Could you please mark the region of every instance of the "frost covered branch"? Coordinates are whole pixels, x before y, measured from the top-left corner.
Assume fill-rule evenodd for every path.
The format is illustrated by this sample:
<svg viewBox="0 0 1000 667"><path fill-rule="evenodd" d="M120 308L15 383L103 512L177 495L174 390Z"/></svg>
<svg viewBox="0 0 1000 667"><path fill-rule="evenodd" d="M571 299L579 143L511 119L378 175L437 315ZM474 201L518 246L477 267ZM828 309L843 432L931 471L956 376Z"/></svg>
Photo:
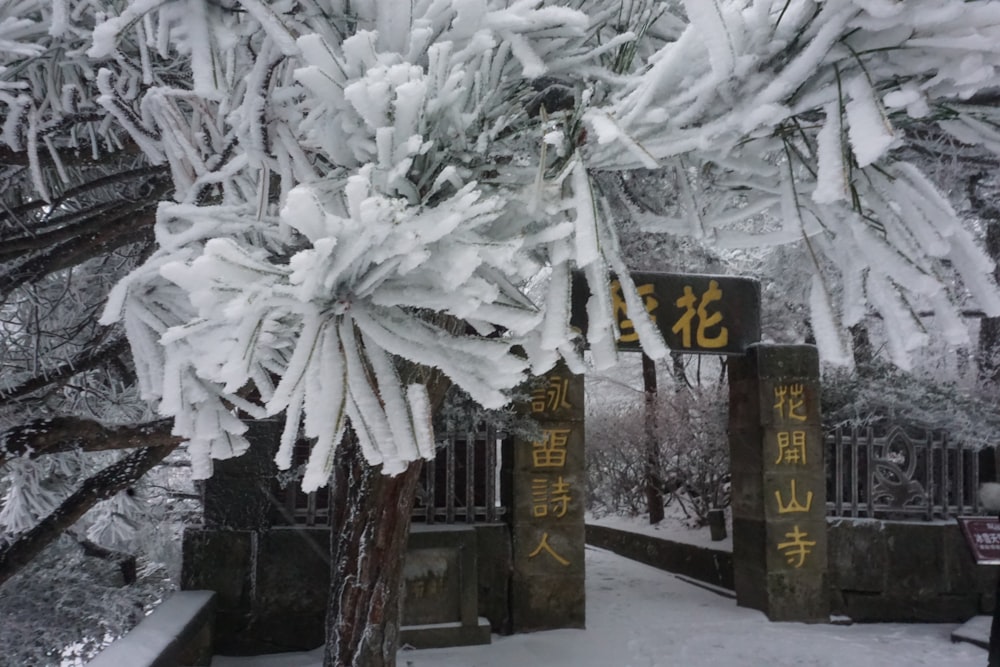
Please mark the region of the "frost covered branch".
<svg viewBox="0 0 1000 667"><path fill-rule="evenodd" d="M604 285L609 270L629 281L616 219L600 173L647 169L675 191L678 215L633 206L642 197L619 197L648 229L692 236L729 249L799 242L808 249L811 321L826 360L850 360L846 329L876 311L886 319L891 357L902 367L931 335L915 313L933 309L941 336L954 345L968 339L959 310L1000 314L992 265L952 205L915 164L901 159L908 128L928 124L964 143L1000 147L997 113L975 102L996 90L1000 9L996 0L890 2L771 0L663 3L572 0L564 6L523 2L329 2L239 5L122 3L98 21L81 11L55 17L43 9L13 42L31 72L0 75L8 113L1 144L26 160L36 202L58 202L71 166L58 166L67 149L87 150L100 159L169 171L171 191L159 193L154 225L156 251L115 288L102 321L123 323L135 358L140 390L190 443L197 476L210 475L212 459L239 455L248 445L233 405L252 417L285 414L287 425L277 463L285 467L300 431L315 442L305 488L325 484L335 450L350 422L369 462L392 473L431 453L426 389L400 376L401 362L438 369L485 406L501 405L518 382L563 358L580 371L579 337L569 327L569 272L582 269L591 285L589 344L597 367L614 364L615 324ZM41 85L45 49L58 45L72 55L59 92ZM667 352L648 317L633 320L646 352L657 358ZM636 290L625 284L629 312L643 312ZM466 323L458 333L438 326L442 316Z"/></svg>
<svg viewBox="0 0 1000 667"><path fill-rule="evenodd" d="M10 542L0 547L0 587L29 562L43 549L77 521L98 502L111 497L133 484L177 447L176 443L140 449L130 453L122 459L83 481L78 488L51 513L28 531L19 535Z"/></svg>
<svg viewBox="0 0 1000 667"><path fill-rule="evenodd" d="M161 420L145 424L122 426L105 425L91 420L72 417L59 417L30 421L0 432L0 466L14 458L24 456L34 458L42 455L74 451L91 452L146 448L180 444L183 440L171 434L171 420Z"/></svg>

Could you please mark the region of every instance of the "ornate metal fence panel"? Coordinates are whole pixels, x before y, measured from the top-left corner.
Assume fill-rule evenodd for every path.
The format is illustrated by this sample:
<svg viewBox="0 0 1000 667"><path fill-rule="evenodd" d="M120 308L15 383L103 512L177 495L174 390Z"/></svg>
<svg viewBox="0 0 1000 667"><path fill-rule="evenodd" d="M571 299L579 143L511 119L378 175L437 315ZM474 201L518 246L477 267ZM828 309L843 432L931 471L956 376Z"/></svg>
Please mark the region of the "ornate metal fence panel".
<svg viewBox="0 0 1000 667"><path fill-rule="evenodd" d="M978 493L980 470L980 453L948 439L945 435L927 432L916 436L900 427L893 427L881 435L870 429L837 430L826 437L828 500L828 514L834 516L897 519L933 519L980 513Z"/></svg>

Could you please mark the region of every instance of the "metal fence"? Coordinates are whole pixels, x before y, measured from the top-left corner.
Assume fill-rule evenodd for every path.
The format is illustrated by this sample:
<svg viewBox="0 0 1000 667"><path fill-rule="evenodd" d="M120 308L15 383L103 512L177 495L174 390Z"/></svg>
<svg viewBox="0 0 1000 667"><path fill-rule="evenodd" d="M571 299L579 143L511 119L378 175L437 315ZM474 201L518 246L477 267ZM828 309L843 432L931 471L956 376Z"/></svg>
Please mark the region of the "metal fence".
<svg viewBox="0 0 1000 667"><path fill-rule="evenodd" d="M413 521L429 523L460 523L495 522L501 519L506 511L500 496L501 436L494 428L484 427L474 432L450 433L438 438L438 454L433 462L428 462L424 467L417 493L413 516Z"/></svg>
<svg viewBox="0 0 1000 667"><path fill-rule="evenodd" d="M978 489L984 459L992 466L992 450L977 451L951 441L944 434L927 432L916 435L899 427L892 427L880 435L871 429L847 429L837 430L825 438L827 461L827 509L830 516L896 519L933 519L980 513ZM995 476L994 470L987 470L990 480Z"/></svg>
<svg viewBox="0 0 1000 667"><path fill-rule="evenodd" d="M500 521L507 511L501 502L499 481L501 438L495 429L485 427L475 432L447 434L438 438L438 452L435 460L426 462L422 472L413 513L413 521L428 523L467 523ZM330 518L330 495L328 487L312 493L302 493L298 480L293 480L273 490L277 523L294 525L317 526L328 525ZM293 451L293 469L302 466L308 458L310 448L303 443Z"/></svg>
<svg viewBox="0 0 1000 667"><path fill-rule="evenodd" d="M283 484L276 484L272 490L272 497L276 510L273 519L276 525L326 526L330 524L330 489L328 485L314 492L304 493L301 489L301 480L291 478ZM308 459L311 448L306 442L300 441L294 446L291 471L303 469Z"/></svg>

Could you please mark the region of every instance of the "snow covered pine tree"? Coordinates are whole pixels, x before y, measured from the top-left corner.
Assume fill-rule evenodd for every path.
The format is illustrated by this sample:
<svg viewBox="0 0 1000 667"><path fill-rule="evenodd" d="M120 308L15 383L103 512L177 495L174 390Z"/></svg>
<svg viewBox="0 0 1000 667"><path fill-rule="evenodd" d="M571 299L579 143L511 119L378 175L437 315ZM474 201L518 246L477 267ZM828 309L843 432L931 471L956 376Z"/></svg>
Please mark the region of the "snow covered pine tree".
<svg viewBox="0 0 1000 667"><path fill-rule="evenodd" d="M976 105L976 94L998 87L1000 2L933 0L691 0L680 2L445 0L0 1L0 104L3 108L4 239L32 240L26 258L3 247L8 298L21 298L30 282L67 275L70 244L97 233L101 260L127 246L143 260L110 292L102 321L128 337L140 394L173 422L163 446L184 440L198 478L211 475L212 461L245 452L244 420L284 413L286 425L276 463L288 468L293 444L302 434L313 442L303 482L306 491L332 482L336 501L326 665L394 665L397 634L400 565L417 469L434 451L429 414L444 382L457 383L484 406L503 406L512 387L562 358L578 372L585 366L568 323L569 271L584 270L591 286L589 343L596 366L615 363L615 327L605 281L609 270L623 278L630 312L644 312L619 249L615 222L596 187L593 172L655 169L674 177L687 203L684 219L633 212L650 227L730 246L805 242L813 255L812 318L826 360L850 362L842 329L875 308L889 321L891 356L903 366L929 335L908 313L929 303L946 323L964 299L1000 315L990 264L948 203L916 168L895 158L909 123L934 123L963 141L995 147L994 109ZM667 352L648 318L632 319L646 352L655 359ZM5 439L5 457L38 449L30 426ZM107 179L127 178L135 212L121 212ZM712 204L700 203L698 174L711 172ZM6 381L35 387L27 365ZM959 341L965 328L948 324L939 333ZM546 296L537 304L524 293L529 283Z"/></svg>

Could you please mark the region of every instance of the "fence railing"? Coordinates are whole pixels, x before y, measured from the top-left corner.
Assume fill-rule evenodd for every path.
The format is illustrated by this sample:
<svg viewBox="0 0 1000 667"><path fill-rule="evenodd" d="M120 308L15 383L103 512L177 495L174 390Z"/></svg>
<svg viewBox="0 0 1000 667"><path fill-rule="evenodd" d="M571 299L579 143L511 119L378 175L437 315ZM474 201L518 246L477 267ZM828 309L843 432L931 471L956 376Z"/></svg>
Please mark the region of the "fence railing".
<svg viewBox="0 0 1000 667"><path fill-rule="evenodd" d="M421 474L412 519L417 522L434 523L467 523L500 521L506 512L499 493L500 436L495 429L485 427L477 431L465 433L453 433L438 437L438 450L435 460L426 462ZM330 524L330 493L328 487L312 493L303 493L298 481L291 481L282 487L274 489L272 494L276 505L276 522L291 525L320 526ZM293 453L293 466L302 466L308 458L309 448L304 445L296 447Z"/></svg>
<svg viewBox="0 0 1000 667"><path fill-rule="evenodd" d="M959 442L952 442L943 434L928 432L916 435L899 427L893 427L878 435L871 429L840 429L825 438L827 461L827 513L832 516L900 519L933 519L980 513L978 490L980 479L981 457L993 452L982 452L968 448Z"/></svg>
<svg viewBox="0 0 1000 667"><path fill-rule="evenodd" d="M506 511L501 502L499 480L501 436L494 428L485 427L474 432L450 433L438 438L438 453L434 461L425 464L419 485L413 516L414 521L429 523L458 523L497 522Z"/></svg>

